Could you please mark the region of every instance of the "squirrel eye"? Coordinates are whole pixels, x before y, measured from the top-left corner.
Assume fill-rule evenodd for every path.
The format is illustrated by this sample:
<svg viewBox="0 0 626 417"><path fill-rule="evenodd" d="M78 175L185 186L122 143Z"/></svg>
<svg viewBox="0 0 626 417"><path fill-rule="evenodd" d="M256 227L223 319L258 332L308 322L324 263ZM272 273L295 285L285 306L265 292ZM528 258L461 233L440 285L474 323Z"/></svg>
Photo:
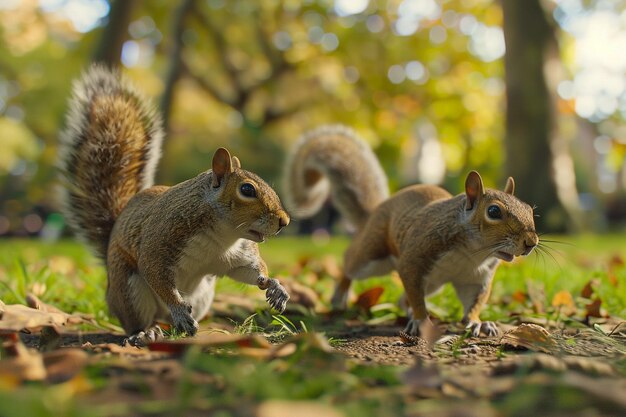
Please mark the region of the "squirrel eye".
<svg viewBox="0 0 626 417"><path fill-rule="evenodd" d="M243 196L252 198L256 197L256 190L254 186L249 183L245 183L240 186L240 191Z"/></svg>
<svg viewBox="0 0 626 417"><path fill-rule="evenodd" d="M500 219L502 218L502 214L501 209L498 205L492 205L487 208L487 214L489 218L494 219Z"/></svg>

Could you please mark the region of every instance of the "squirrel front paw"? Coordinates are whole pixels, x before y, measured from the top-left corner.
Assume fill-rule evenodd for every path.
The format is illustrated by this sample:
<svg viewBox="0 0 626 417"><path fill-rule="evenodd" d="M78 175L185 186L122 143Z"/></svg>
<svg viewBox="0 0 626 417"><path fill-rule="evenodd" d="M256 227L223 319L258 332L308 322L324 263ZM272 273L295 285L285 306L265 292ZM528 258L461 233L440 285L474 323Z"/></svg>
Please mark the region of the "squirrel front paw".
<svg viewBox="0 0 626 417"><path fill-rule="evenodd" d="M187 304L178 304L169 306L170 311L172 319L172 324L174 329L180 333L186 333L187 336L193 336L197 333L198 327L198 323L191 315L191 306Z"/></svg>
<svg viewBox="0 0 626 417"><path fill-rule="evenodd" d="M427 326L433 327L433 325L428 317L422 320L416 319L410 319L404 330L404 332L412 336L420 336L420 328Z"/></svg>
<svg viewBox="0 0 626 417"><path fill-rule="evenodd" d="M497 326L494 322L488 321L483 322L477 321L472 320L467 323L466 329L470 330L472 337L479 337L481 333L485 334L485 335L490 337L498 335L498 330Z"/></svg>
<svg viewBox="0 0 626 417"><path fill-rule="evenodd" d="M280 284L278 280L264 277L259 277L258 281L258 285L260 289L266 289L266 299L269 305L280 313L282 313L286 308L286 304L290 297L285 288Z"/></svg>
<svg viewBox="0 0 626 417"><path fill-rule="evenodd" d="M143 331L137 333L132 335L123 341L122 345L129 345L139 347L145 346L149 343L155 342L163 338L163 334L162 330L157 324Z"/></svg>

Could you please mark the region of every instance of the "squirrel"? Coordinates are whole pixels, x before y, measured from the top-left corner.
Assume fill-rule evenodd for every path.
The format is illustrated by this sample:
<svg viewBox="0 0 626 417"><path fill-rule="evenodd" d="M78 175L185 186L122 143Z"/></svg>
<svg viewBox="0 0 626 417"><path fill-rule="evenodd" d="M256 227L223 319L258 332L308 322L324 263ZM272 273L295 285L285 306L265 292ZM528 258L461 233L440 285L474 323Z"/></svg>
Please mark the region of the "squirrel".
<svg viewBox="0 0 626 417"><path fill-rule="evenodd" d="M331 304L337 310L345 309L351 281L387 274L396 269L401 279L409 306L409 320L404 332L416 336L420 334L420 325L432 326L424 299L450 281L464 308L463 321L473 336L498 334L497 326L492 322L481 322L479 315L490 294L493 277L500 260L510 262L517 256L529 254L540 242L534 224L533 208L513 196L515 184L510 176L503 191L485 188L478 172L472 171L466 176L465 193L454 196L442 188L432 185L413 185L402 189L390 197L386 175L371 148L350 128L338 124L321 127L305 133L292 147L286 161L283 188L285 205L295 219L312 216L329 196L339 212L357 230L344 255L344 271L332 297Z"/></svg>
<svg viewBox="0 0 626 417"><path fill-rule="evenodd" d="M284 287L275 279L269 278L267 266L259 254L258 244L268 236L278 234L291 221L275 191L257 175L241 168L241 162L224 148L217 149L212 160L212 169L174 186L153 185L154 175L160 154L163 135L161 118L146 99L117 71L93 64L74 84L65 126L60 136L59 165L62 188L62 210L71 228L94 249L96 255L105 262L107 273L106 300L111 313L117 317L133 345L143 345L164 336L157 322L169 322L176 331L191 336L196 334L199 320L207 313L213 300L216 278L224 275L266 291L266 298L270 306L282 313L289 297Z"/></svg>

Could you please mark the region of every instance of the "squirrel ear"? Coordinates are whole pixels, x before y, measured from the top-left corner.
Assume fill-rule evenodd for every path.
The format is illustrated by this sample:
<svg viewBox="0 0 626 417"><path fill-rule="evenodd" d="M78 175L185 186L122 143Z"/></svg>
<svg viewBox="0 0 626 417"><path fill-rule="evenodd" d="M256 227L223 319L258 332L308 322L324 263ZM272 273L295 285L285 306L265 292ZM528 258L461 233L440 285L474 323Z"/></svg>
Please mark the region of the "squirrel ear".
<svg viewBox="0 0 626 417"><path fill-rule="evenodd" d="M482 179L477 171L471 171L468 175L465 183L466 199L465 210L472 210L480 197L485 194Z"/></svg>
<svg viewBox="0 0 626 417"><path fill-rule="evenodd" d="M513 178L512 177L508 177L504 190L505 193L512 195L514 194L515 187L515 183Z"/></svg>
<svg viewBox="0 0 626 417"><path fill-rule="evenodd" d="M241 168L241 163L239 159L235 156L234 156L230 159L232 159L232 163L233 169L240 168Z"/></svg>
<svg viewBox="0 0 626 417"><path fill-rule="evenodd" d="M233 170L231 162L231 158L230 154L227 149L223 148L218 148L215 153L213 157L212 164L212 186L215 188L219 187L224 176L232 172Z"/></svg>

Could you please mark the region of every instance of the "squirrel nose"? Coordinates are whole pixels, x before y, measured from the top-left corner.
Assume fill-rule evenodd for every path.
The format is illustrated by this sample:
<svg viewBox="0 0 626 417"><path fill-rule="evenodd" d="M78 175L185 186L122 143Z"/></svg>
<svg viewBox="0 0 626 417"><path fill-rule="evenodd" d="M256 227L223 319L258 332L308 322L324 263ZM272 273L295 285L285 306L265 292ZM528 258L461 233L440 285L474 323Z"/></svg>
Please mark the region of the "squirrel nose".
<svg viewBox="0 0 626 417"><path fill-rule="evenodd" d="M290 219L288 215L284 212L280 214L279 215L279 231L283 229L285 227L290 223Z"/></svg>
<svg viewBox="0 0 626 417"><path fill-rule="evenodd" d="M528 255L532 250L538 243L538 238L536 235L532 235L525 238L524 243L525 248L524 255Z"/></svg>

